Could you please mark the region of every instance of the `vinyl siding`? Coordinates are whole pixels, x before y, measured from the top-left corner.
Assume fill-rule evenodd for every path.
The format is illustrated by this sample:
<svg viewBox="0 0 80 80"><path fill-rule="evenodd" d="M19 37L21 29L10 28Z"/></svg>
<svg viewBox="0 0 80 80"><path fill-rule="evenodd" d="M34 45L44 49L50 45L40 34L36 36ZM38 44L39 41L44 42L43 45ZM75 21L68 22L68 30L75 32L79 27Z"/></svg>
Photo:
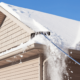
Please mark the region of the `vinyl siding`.
<svg viewBox="0 0 80 80"><path fill-rule="evenodd" d="M0 71L0 80L39 80L39 66L40 58L38 57L39 58L35 58L27 61L20 64L18 64L4 68L3 67Z"/></svg>
<svg viewBox="0 0 80 80"><path fill-rule="evenodd" d="M13 47L21 44L22 43L26 42L30 39L30 35L27 33L28 32L24 30L13 21L9 18L7 16L6 18L0 29L0 52L2 52L9 49Z"/></svg>

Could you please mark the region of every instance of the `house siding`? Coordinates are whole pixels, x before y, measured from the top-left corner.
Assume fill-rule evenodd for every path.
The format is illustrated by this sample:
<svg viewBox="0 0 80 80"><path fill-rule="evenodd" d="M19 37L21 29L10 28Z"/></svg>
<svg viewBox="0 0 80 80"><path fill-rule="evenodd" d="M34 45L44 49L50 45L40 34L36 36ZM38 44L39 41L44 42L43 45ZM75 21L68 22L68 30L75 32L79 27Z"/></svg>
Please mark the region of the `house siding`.
<svg viewBox="0 0 80 80"><path fill-rule="evenodd" d="M0 69L0 80L42 80L42 67L41 58L38 53L40 51L36 52L34 51L27 54L24 56L22 57L24 58L22 58L18 55L15 55L20 53L20 50L16 51L18 52L13 51L15 52L14 55L10 56L7 53L7 57L5 54L4 57L6 56L6 58L2 59L0 59L0 61L4 61L1 63L0 64L2 64L2 67ZM34 32L31 28L28 27L23 23L15 17L9 13L4 9L1 7L0 6L0 10L4 15L5 13L6 17L1 27L0 28L0 53L5 52L5 51L15 47L30 40L30 34ZM28 61L26 57L26 60L19 64L20 63L17 63L15 63L19 61L20 62L21 58L22 59L23 61L26 55L28 56L28 54L32 56L30 57L32 57L34 58L27 57L30 58ZM12 62L9 64L6 63L10 63L6 61L10 59L11 57L12 61L11 59ZM14 56L18 56L19 57L17 61L14 57ZM38 55L38 57L34 57L34 56ZM13 53L14 52L10 53L13 54ZM4 63L6 64L3 64Z"/></svg>
<svg viewBox="0 0 80 80"><path fill-rule="evenodd" d="M32 59L28 61L22 62L24 63L17 64L7 67L0 69L0 80L39 80L39 64L40 58L38 57L33 59Z"/></svg>
<svg viewBox="0 0 80 80"><path fill-rule="evenodd" d="M9 18L7 16L6 18L0 29L0 52L2 52L16 46L21 44L22 43L26 42L30 39L30 35L27 33L28 32L24 30L13 21Z"/></svg>

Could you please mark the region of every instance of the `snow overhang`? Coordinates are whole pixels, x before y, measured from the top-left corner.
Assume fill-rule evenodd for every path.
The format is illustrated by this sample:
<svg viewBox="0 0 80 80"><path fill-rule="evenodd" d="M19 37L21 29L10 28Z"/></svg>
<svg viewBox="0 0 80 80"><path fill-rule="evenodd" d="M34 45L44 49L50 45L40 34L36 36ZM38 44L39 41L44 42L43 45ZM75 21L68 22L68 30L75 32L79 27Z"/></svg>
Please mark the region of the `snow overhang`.
<svg viewBox="0 0 80 80"><path fill-rule="evenodd" d="M46 46L41 44L36 43L32 44L28 46L27 47L23 53L23 49L19 49L8 54L2 55L4 56L0 56L0 67L4 65L6 65L14 62L15 60L15 62L18 61L29 58L30 57L38 55L42 53L44 53L44 47Z"/></svg>
<svg viewBox="0 0 80 80"><path fill-rule="evenodd" d="M19 19L20 19L20 17L15 11L14 13L14 9L13 11L9 6L8 8L8 5L3 2L1 2L0 5L2 7L14 16Z"/></svg>

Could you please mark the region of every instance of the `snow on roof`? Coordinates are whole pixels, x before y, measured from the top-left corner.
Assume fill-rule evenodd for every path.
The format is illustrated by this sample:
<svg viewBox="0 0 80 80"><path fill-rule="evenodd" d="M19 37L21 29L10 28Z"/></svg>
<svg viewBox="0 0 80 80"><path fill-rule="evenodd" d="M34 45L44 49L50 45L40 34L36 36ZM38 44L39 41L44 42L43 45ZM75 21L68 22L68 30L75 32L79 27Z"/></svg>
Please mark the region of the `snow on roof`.
<svg viewBox="0 0 80 80"><path fill-rule="evenodd" d="M75 47L78 42L79 44L80 38L80 22L75 20L69 19L62 17L50 14L37 11L29 9L19 7L8 4L1 2L0 5L2 7L10 13L17 18L22 22L32 29L37 32L40 31L49 31L56 34L58 37L63 38L61 39L72 47Z"/></svg>
<svg viewBox="0 0 80 80"><path fill-rule="evenodd" d="M47 29L40 24L32 18L30 18L30 16L26 14L27 10L24 14L24 12L26 10L22 10L21 8L11 5L1 2L0 5L2 7L10 13L17 18L22 22L27 25L27 26L31 28L37 32L38 31L48 31L48 29ZM40 27L37 27L38 26Z"/></svg>

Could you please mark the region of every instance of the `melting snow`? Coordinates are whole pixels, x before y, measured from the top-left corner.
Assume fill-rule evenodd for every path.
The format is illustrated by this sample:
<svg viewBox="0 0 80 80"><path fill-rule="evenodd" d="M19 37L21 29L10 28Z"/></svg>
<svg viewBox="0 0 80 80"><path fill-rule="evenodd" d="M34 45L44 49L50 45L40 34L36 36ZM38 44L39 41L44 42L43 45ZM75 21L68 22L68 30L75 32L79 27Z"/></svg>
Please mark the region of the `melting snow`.
<svg viewBox="0 0 80 80"><path fill-rule="evenodd" d="M62 38L63 42L67 42L65 43L70 45L69 46L73 48L73 47L75 48L77 43L79 43L80 39L80 22L78 21L73 20L69 19L54 15L41 12L33 10L28 9L15 6L1 2L0 5L2 7L8 11L10 13L17 18L22 22L26 24L26 25L32 29L37 32L40 31L48 31L56 33L58 35L59 35L60 38Z"/></svg>

